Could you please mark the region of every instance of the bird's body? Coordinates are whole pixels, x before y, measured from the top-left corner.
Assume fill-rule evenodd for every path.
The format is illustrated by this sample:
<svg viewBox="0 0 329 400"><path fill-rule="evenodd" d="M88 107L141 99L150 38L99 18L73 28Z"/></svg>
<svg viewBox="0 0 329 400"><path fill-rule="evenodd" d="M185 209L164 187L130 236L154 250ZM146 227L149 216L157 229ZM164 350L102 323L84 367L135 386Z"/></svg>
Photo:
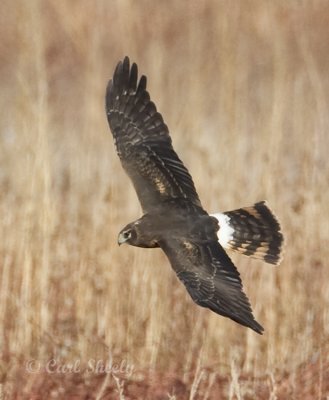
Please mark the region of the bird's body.
<svg viewBox="0 0 329 400"><path fill-rule="evenodd" d="M158 213L149 213L145 214L139 219L122 230L134 228L138 231L138 242L137 247L146 247L144 248L160 247L159 243L170 238L174 238L178 239L183 237L187 239L194 240L202 239L207 240L211 239L217 241L216 233L219 228L217 219L208 215L202 208L188 204L187 208L185 200L176 202L168 201L164 210ZM136 245L137 241L131 244Z"/></svg>
<svg viewBox="0 0 329 400"><path fill-rule="evenodd" d="M107 88L106 99L106 108L108 120L122 165L132 180L144 213L142 217L126 226L119 234L118 242L146 248L160 247L165 253L178 277L196 303L252 329L259 333L263 332L262 326L254 319L249 301L244 293L239 273L227 254L224 248L235 250L247 255L263 259L268 263L278 264L281 259L283 238L278 221L264 202L257 203L253 206L210 216L203 208L191 177L188 171L173 149L168 129L146 90L146 77L142 76L138 83L137 64L130 65L127 56L123 62L119 62Z"/></svg>

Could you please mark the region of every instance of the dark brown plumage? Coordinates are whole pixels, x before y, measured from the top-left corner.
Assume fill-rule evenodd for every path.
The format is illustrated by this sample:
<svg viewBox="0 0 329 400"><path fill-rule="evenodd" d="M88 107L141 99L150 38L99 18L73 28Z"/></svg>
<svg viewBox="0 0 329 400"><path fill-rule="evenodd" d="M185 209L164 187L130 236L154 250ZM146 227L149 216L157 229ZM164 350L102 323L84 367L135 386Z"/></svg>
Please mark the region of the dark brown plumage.
<svg viewBox="0 0 329 400"><path fill-rule="evenodd" d="M146 89L146 77L142 76L138 82L137 64L130 65L128 56L123 61L118 63L113 78L108 85L106 93L106 109L108 121L113 135L117 151L123 166L133 183L144 212L144 216L128 225L120 232L118 242L146 248L161 247L167 256L174 270L192 298L198 305L209 308L216 313L227 317L262 334L263 328L254 318L249 301L244 293L239 273L218 240L217 233L228 229L227 246L236 249L243 247L245 254L257 252L248 241L248 249L244 248L243 237L248 238L248 234L255 234L252 222L243 225L243 236L232 236L234 221L234 211L227 215L221 214L229 224L226 228L224 223L219 228L217 217L212 217L203 209L190 174L173 149L167 126L158 112ZM280 243L275 245L274 250L280 253L282 245L282 233ZM271 228L279 232L281 228L270 221ZM257 241L261 243L261 236L257 235Z"/></svg>
<svg viewBox="0 0 329 400"><path fill-rule="evenodd" d="M280 225L276 217L267 205L265 201L261 201L250 207L246 207L223 213L227 216L233 231L231 239L225 247L232 250L257 259L261 259L270 264L278 265L282 259L282 251L283 237Z"/></svg>

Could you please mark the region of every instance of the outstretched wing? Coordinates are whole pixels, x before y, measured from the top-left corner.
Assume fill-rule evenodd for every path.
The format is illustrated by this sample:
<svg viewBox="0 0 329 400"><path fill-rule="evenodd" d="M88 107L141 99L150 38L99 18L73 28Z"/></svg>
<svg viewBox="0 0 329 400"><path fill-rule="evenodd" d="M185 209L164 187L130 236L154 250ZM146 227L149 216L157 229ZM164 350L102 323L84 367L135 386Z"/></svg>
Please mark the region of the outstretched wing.
<svg viewBox="0 0 329 400"><path fill-rule="evenodd" d="M187 199L197 206L201 206L199 198L194 186L191 176L173 149L167 126L158 112L146 89L146 77L142 76L137 84L138 77L137 66L134 62L130 68L129 58L125 57L124 61L118 63L114 73L113 79L109 81L106 94L106 109L109 125L115 140L116 148L124 168L132 180L140 202L144 211L149 212L160 207L167 200L174 198L182 198Z"/></svg>
<svg viewBox="0 0 329 400"><path fill-rule="evenodd" d="M209 308L216 313L229 318L262 334L264 329L255 319L248 299L243 290L242 284L239 273L229 257L220 245L216 240L204 240L178 239L173 238L164 240L159 243L169 259L172 266L178 277L184 284L187 290L194 302L203 307Z"/></svg>

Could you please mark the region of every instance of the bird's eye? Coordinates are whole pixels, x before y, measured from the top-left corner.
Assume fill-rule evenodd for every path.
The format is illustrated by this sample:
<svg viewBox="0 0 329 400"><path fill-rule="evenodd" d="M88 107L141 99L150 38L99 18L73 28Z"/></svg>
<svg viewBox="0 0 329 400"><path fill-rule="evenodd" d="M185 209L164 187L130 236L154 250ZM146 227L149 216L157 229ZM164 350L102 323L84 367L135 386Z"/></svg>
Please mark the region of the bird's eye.
<svg viewBox="0 0 329 400"><path fill-rule="evenodd" d="M123 235L125 239L129 239L131 236L131 231L129 230L130 231L125 231L123 234Z"/></svg>

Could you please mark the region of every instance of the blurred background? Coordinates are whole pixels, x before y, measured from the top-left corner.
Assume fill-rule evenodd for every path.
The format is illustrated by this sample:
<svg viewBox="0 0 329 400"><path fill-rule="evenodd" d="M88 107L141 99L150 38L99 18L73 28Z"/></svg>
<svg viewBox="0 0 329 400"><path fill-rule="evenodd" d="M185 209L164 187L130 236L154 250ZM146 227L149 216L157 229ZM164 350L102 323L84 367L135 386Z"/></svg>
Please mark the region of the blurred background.
<svg viewBox="0 0 329 400"><path fill-rule="evenodd" d="M47 397L71 398L72 387L79 388L81 398L205 399L234 398L325 398L329 393L329 245L329 161L329 3L324 0L266 2L259 0L218 1L84 0L77 1L3 0L0 15L0 350L0 393L20 399L42 391ZM232 257L240 272L256 318L266 329L262 336L195 305L172 271L169 263L161 251L117 246L117 235L123 226L142 215L133 187L121 167L107 123L104 102L105 89L116 65L125 55L138 64L140 73L147 75L149 91L170 130L175 149L191 173L205 209L211 212L235 209L266 198L281 221L286 239L284 262L277 268L236 255ZM135 367L132 376L104 382L104 375L66 374L50 376L43 368L34 375L25 370L26 360L35 359L42 365L52 358L69 364L79 359L83 365L91 359L107 360L110 353L117 362L125 360Z"/></svg>

